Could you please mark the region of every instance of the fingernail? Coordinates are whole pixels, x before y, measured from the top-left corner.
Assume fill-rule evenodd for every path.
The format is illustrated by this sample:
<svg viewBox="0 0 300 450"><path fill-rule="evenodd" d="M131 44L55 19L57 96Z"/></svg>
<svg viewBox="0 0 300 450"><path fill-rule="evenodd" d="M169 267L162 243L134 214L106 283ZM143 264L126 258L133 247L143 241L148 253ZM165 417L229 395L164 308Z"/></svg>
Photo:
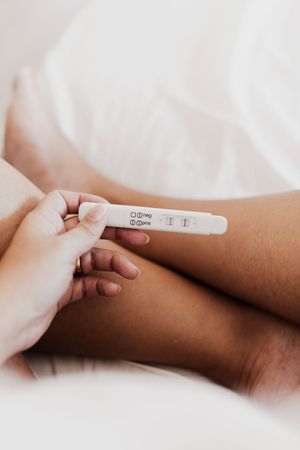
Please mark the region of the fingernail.
<svg viewBox="0 0 300 450"><path fill-rule="evenodd" d="M94 222L98 222L102 220L107 214L107 207L103 204L98 204L95 206L88 212L87 217L90 220Z"/></svg>
<svg viewBox="0 0 300 450"><path fill-rule="evenodd" d="M146 234L144 234L145 239L145 243L148 244L150 240L150 236L149 236Z"/></svg>
<svg viewBox="0 0 300 450"><path fill-rule="evenodd" d="M121 290L121 286L119 284L115 283L111 283L109 289L108 294L107 292L107 297L114 297L118 294L119 294Z"/></svg>
<svg viewBox="0 0 300 450"><path fill-rule="evenodd" d="M136 277L140 276L141 272L141 270L136 266L132 263L128 261L128 263L127 263L130 268L136 272L135 275Z"/></svg>

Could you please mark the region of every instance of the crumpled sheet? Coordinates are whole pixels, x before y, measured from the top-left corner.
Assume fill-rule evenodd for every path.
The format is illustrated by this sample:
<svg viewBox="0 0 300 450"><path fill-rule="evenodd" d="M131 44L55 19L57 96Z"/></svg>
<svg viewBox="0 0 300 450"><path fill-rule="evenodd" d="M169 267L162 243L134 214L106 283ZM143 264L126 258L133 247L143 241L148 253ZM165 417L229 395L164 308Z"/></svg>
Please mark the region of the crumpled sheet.
<svg viewBox="0 0 300 450"><path fill-rule="evenodd" d="M226 198L260 194L300 188L300 89L300 30L299 26L300 4L299 0L209 0L95 0L79 13L58 44L47 56L43 65L41 87L48 107L66 134L77 146L83 155L104 174L128 186L149 192L179 197L200 198Z"/></svg>
<svg viewBox="0 0 300 450"><path fill-rule="evenodd" d="M0 379L0 418L1 422L0 447L4 449L52 450L57 448L67 450L76 450L100 448L107 450L197 450L201 449L224 450L250 450L257 449L280 450L298 450L300 446L299 434L291 429L256 405L216 385L200 383L191 378L158 369L141 374L134 370L123 372L108 369L92 374L62 377L24 388L10 380Z"/></svg>

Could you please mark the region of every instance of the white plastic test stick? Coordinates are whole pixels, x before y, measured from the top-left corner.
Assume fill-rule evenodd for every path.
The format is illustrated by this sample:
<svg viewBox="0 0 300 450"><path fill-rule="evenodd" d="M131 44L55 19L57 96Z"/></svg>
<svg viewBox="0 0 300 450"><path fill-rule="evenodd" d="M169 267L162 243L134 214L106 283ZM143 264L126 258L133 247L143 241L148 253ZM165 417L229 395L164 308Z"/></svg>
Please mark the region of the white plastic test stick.
<svg viewBox="0 0 300 450"><path fill-rule="evenodd" d="M108 215L107 226L113 227L161 231L170 232L175 232L193 234L208 235L212 234L217 235L222 235L227 231L228 225L226 218L222 216L213 215L209 213L155 208L123 205L107 204L102 204L108 211ZM95 206L95 203L86 203L81 204L79 210L79 220L82 220L90 209Z"/></svg>

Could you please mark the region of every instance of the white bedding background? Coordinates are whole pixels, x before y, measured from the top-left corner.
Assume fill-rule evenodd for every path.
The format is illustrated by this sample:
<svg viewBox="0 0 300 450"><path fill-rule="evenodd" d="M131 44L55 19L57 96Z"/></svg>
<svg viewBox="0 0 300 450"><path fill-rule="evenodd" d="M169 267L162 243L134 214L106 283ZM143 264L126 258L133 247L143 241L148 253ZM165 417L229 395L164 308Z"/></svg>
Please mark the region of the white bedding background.
<svg viewBox="0 0 300 450"><path fill-rule="evenodd" d="M0 0L0 56L1 60L0 81L0 141L2 137L4 129L4 117L6 108L10 99L12 83L17 71L24 65L38 66L46 52L57 42L66 28L71 22L74 16L87 1L83 0L28 0L24 1L16 0Z"/></svg>
<svg viewBox="0 0 300 450"><path fill-rule="evenodd" d="M44 89L50 93L48 103L66 134L74 141L85 157L107 175L125 184L142 190L181 197L206 198L223 198L266 193L300 187L300 57L300 33L299 28L300 4L299 0L209 0L96 0L89 3L73 22L58 45L47 56L43 69Z"/></svg>
<svg viewBox="0 0 300 450"><path fill-rule="evenodd" d="M7 450L27 449L32 450L79 450L88 449L123 450L290 450L298 450L300 446L299 435L262 409L232 393L212 384L204 384L177 374L159 370L140 372L134 370L121 372L107 368L96 375L70 376L46 381L40 386L21 390L16 387L13 395L9 395L0 387L0 420L2 425L0 436L0 448Z"/></svg>

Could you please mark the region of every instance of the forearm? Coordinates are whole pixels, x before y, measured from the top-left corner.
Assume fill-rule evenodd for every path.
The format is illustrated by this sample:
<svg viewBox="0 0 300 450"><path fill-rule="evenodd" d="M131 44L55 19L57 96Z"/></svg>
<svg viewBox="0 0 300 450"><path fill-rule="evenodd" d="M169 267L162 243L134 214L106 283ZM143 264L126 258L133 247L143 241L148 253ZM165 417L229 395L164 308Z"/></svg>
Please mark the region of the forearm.
<svg viewBox="0 0 300 450"><path fill-rule="evenodd" d="M229 220L229 229L227 235L220 237L194 237L182 236L172 243L172 236L167 236L159 240L153 239L148 251L154 255L158 251L166 257L165 263L174 262L173 267L178 270L182 270L223 291L299 323L300 322L300 194L296 192L288 194L235 201L224 202L198 203L199 209L203 208L217 214L224 214Z"/></svg>
<svg viewBox="0 0 300 450"><path fill-rule="evenodd" d="M223 236L204 236L176 235L169 233L152 233L150 244L144 248L134 249L149 258L197 279L236 297L257 305L300 324L300 192L296 192L238 200L218 201L190 201L147 195L114 185L110 187L111 196L110 200L114 202L191 210L206 211L226 216L229 223L228 233Z"/></svg>

